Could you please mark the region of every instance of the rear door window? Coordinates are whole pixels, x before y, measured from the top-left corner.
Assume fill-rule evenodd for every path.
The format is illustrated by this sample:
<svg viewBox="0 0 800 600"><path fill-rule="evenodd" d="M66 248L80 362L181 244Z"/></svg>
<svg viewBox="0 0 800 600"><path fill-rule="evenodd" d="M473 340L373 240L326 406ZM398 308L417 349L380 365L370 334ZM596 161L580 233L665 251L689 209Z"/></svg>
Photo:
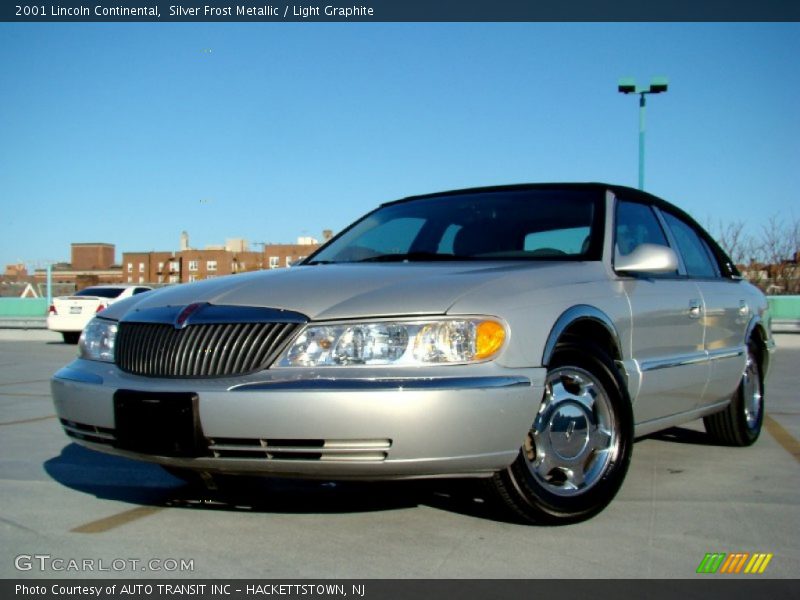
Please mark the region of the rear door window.
<svg viewBox="0 0 800 600"><path fill-rule="evenodd" d="M687 273L690 277L705 278L714 278L719 277L720 272L710 249L706 243L693 227L669 212L663 212L664 218L674 237L685 266Z"/></svg>

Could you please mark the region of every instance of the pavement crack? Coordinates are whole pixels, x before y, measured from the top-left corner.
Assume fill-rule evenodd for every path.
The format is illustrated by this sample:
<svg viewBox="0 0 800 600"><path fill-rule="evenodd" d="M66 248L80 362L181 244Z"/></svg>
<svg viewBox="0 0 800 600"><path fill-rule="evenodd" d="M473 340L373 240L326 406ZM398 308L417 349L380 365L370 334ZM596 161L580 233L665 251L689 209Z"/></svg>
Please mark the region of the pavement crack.
<svg viewBox="0 0 800 600"><path fill-rule="evenodd" d="M32 533L38 536L41 535L39 532L26 526L20 524L12 520L0 517L0 523L29 533Z"/></svg>
<svg viewBox="0 0 800 600"><path fill-rule="evenodd" d="M48 420L56 418L55 414L45 416L6 422L0 422L0 426L10 426L30 423Z"/></svg>

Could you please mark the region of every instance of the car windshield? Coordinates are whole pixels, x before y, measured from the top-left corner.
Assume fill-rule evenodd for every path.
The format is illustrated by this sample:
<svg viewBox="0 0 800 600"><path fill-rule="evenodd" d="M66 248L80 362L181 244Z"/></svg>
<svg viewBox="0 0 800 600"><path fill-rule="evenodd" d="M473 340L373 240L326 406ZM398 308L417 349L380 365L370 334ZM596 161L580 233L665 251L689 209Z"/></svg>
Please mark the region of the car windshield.
<svg viewBox="0 0 800 600"><path fill-rule="evenodd" d="M91 288L86 288L76 293L75 296L85 296L109 298L117 298L124 290L124 288L100 287L95 287Z"/></svg>
<svg viewBox="0 0 800 600"><path fill-rule="evenodd" d="M602 247L603 194L601 190L586 188L551 189L527 188L468 192L427 197L385 205L358 221L342 234L303 263L307 265L332 263L479 260L600 260Z"/></svg>

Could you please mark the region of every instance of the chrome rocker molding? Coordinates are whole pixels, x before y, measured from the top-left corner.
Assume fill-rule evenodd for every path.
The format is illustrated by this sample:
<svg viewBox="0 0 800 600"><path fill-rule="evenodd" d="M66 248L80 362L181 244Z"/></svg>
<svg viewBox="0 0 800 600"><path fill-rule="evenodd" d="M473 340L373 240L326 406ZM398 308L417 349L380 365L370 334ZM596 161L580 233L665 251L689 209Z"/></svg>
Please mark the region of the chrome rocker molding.
<svg viewBox="0 0 800 600"><path fill-rule="evenodd" d="M742 346L738 348L707 351L699 351L694 353L678 355L663 359L651 360L645 360L640 363L640 368L642 372L652 371L669 368L703 363L718 360L743 356L746 351Z"/></svg>

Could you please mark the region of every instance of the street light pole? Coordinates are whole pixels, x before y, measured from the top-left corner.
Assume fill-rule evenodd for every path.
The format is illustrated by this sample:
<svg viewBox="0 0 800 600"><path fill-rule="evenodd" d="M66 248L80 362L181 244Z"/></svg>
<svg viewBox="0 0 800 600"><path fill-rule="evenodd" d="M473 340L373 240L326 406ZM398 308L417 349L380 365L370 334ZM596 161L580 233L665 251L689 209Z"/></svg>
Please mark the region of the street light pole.
<svg viewBox="0 0 800 600"><path fill-rule="evenodd" d="M644 93L640 93L639 110L639 159L638 182L638 188L644 191L645 154L645 120L646 98Z"/></svg>
<svg viewBox="0 0 800 600"><path fill-rule="evenodd" d="M645 121L646 95L666 92L668 88L668 80L662 77L660 78L654 78L648 87L638 88L634 80L629 78L619 80L618 91L624 94L634 93L639 95L639 160L638 189L644 190L645 158Z"/></svg>

